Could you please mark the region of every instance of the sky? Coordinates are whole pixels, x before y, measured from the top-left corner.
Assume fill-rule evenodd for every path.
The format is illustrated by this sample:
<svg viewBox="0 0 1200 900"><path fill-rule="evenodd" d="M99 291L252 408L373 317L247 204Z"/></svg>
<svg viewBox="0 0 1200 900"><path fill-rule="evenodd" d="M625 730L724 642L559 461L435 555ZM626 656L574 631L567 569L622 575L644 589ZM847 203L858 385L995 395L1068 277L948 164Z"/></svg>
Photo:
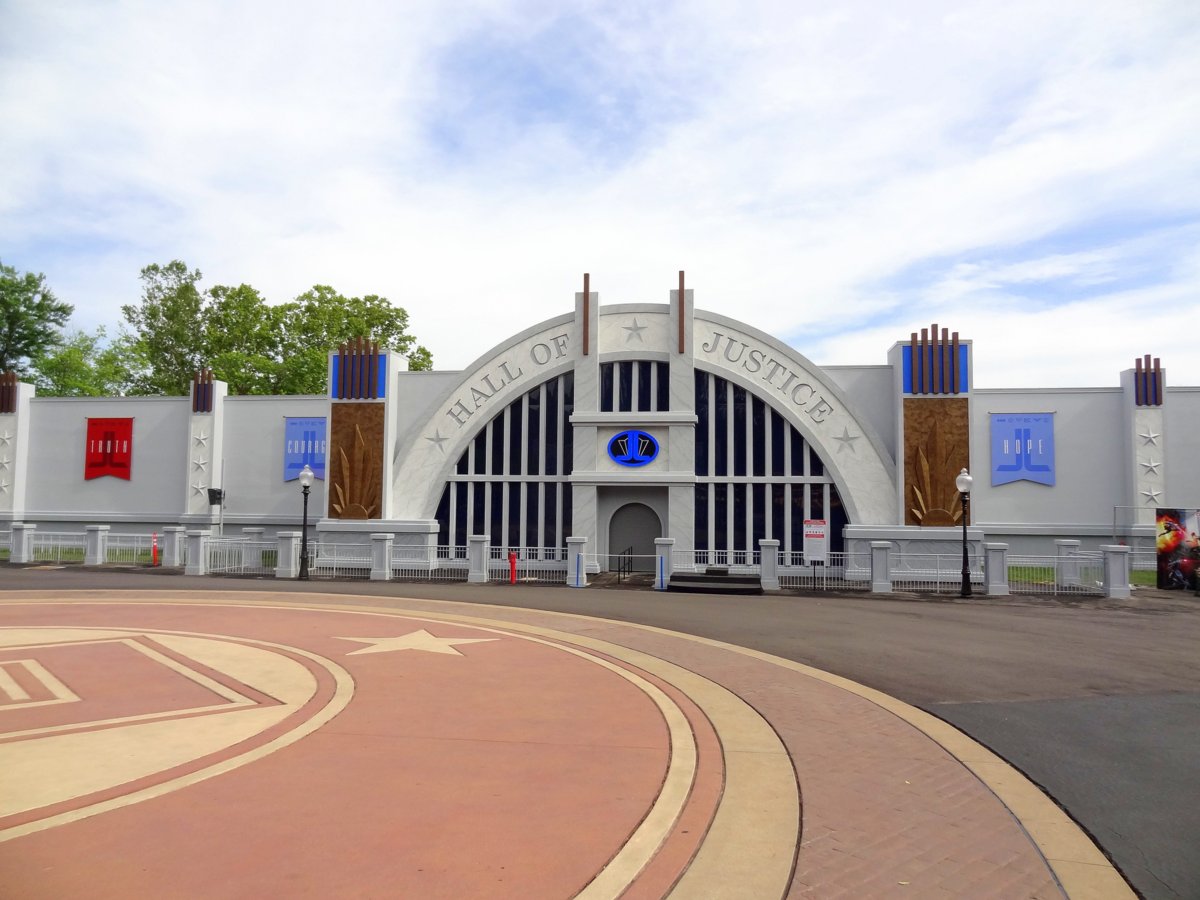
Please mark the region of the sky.
<svg viewBox="0 0 1200 900"><path fill-rule="evenodd" d="M699 308L736 318L776 336L819 365L884 364L890 345L935 322L975 342L975 387L1110 386L1146 352L1161 359L1171 385L1200 384L1200 4L1143 0L828 2L509 2L505 0L106 2L102 0L0 0L0 261L42 274L58 297L75 305L72 328L117 330L121 305L139 301L141 267L181 259L204 273L203 286L248 283L277 303L324 283L347 295L381 294L408 311L410 330L431 352L437 369L461 369L508 336L572 308L586 271L602 303L666 302L682 268Z"/></svg>

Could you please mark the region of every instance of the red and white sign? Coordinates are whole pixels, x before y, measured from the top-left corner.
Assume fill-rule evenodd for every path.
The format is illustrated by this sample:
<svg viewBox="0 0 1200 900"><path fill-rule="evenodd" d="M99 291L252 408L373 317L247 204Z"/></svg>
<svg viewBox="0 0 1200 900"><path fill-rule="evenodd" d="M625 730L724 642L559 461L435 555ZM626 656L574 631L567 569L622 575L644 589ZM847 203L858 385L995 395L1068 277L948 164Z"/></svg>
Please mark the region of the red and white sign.
<svg viewBox="0 0 1200 900"><path fill-rule="evenodd" d="M828 525L826 520L805 519L803 525L803 553L805 565L819 564L823 565L827 564L828 544Z"/></svg>
<svg viewBox="0 0 1200 900"><path fill-rule="evenodd" d="M84 476L85 480L106 476L112 476L128 480L131 476L133 418L88 418Z"/></svg>

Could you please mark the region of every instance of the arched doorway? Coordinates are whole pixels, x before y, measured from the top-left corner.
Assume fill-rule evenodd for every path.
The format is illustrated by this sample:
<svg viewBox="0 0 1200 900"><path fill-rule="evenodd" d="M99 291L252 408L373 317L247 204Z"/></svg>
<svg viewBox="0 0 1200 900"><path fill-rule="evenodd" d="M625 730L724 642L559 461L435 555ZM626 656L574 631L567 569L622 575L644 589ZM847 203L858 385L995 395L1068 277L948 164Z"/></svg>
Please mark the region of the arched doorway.
<svg viewBox="0 0 1200 900"><path fill-rule="evenodd" d="M636 571L654 571L655 539L663 536L662 525L657 513L647 505L635 502L626 504L617 509L611 517L609 531L609 552L613 557L631 548L634 556L633 567Z"/></svg>

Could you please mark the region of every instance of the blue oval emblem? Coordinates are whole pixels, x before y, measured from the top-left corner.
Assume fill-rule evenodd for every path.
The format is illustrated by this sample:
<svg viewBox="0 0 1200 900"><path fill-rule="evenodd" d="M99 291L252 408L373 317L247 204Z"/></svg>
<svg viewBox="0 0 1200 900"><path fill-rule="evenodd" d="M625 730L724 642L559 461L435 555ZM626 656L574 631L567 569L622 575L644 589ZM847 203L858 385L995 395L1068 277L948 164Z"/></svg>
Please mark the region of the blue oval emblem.
<svg viewBox="0 0 1200 900"><path fill-rule="evenodd" d="M626 430L615 435L608 443L608 453L611 459L621 465L633 467L643 466L653 461L659 453L658 441L649 433L639 430Z"/></svg>

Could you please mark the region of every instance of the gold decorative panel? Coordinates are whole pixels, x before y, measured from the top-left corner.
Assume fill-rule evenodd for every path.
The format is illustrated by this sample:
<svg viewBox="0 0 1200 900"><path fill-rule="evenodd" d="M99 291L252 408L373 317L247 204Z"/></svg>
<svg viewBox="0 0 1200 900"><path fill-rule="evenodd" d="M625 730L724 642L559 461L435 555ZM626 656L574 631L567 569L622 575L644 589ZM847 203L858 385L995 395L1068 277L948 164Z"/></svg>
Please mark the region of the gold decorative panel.
<svg viewBox="0 0 1200 900"><path fill-rule="evenodd" d="M969 467L969 419L967 398L904 398L904 485L905 525L952 526L962 523L962 508L955 480L962 469Z"/></svg>
<svg viewBox="0 0 1200 900"><path fill-rule="evenodd" d="M350 519L379 519L381 514L384 432L384 407L382 403L335 403L331 410L330 444L327 457L328 512L329 518Z"/></svg>

